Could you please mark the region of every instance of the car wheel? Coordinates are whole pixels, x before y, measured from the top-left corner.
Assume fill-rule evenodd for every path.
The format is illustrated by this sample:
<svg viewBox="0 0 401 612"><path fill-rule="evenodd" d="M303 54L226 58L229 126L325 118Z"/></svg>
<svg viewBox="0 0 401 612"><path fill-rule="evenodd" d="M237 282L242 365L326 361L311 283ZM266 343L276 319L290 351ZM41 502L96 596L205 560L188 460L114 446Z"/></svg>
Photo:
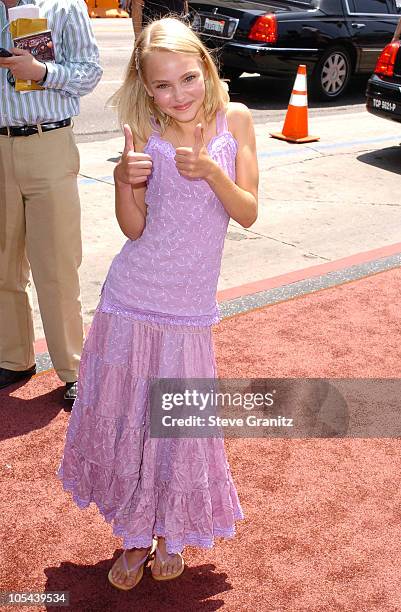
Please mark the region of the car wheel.
<svg viewBox="0 0 401 612"><path fill-rule="evenodd" d="M243 71L233 68L222 66L220 71L221 77L221 78L228 79L231 81L235 81L237 79L242 75Z"/></svg>
<svg viewBox="0 0 401 612"><path fill-rule="evenodd" d="M351 62L349 54L345 49L333 47L326 52L316 65L312 75L312 92L313 96L319 99L327 101L336 99L343 94L348 84L351 74Z"/></svg>

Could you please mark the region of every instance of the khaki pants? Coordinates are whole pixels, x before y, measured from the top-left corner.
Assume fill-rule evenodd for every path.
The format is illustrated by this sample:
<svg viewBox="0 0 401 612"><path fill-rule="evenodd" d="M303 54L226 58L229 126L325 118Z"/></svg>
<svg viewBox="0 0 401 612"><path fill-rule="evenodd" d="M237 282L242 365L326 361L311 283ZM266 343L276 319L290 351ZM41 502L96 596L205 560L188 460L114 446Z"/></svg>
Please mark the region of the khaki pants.
<svg viewBox="0 0 401 612"><path fill-rule="evenodd" d="M37 290L40 311L49 351L55 370L62 381L71 382L76 380L83 341L83 329L78 270L82 257L80 221L80 206L77 183L77 176L79 169L79 156L71 126L34 135L14 137L0 136L0 367L18 371L28 369L35 363L30 270Z"/></svg>

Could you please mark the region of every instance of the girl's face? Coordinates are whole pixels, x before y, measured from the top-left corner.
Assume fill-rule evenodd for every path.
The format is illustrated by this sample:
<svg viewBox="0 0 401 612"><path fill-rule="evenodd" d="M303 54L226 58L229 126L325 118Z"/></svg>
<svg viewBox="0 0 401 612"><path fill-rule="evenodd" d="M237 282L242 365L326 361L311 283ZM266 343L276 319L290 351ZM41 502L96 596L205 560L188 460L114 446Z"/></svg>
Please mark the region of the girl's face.
<svg viewBox="0 0 401 612"><path fill-rule="evenodd" d="M154 102L162 112L168 115L178 122L184 123L193 121L201 112L205 94L205 81L203 64L200 58L194 55L167 51L158 51L148 55L144 66L146 82L146 88L149 94L154 97Z"/></svg>

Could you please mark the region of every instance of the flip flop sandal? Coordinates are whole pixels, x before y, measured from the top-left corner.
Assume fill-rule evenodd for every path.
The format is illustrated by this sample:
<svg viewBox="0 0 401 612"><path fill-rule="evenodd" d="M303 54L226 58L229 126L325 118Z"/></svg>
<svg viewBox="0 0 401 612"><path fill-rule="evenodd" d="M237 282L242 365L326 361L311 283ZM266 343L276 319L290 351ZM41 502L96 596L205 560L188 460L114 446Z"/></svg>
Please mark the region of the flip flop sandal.
<svg viewBox="0 0 401 612"><path fill-rule="evenodd" d="M155 580L160 581L172 580L180 576L183 572L185 567L185 563L183 558L181 554L177 553L180 557L182 562L180 568L177 572L163 576L164 575L156 575L152 572L152 576ZM160 552L158 548L156 548L156 556L161 563L162 568L169 558L163 559ZM151 571L154 565L155 561L153 561L151 565ZM169 557L174 555L168 555Z"/></svg>
<svg viewBox="0 0 401 612"><path fill-rule="evenodd" d="M112 567L108 574L108 579L111 584L115 587L121 590L126 591L130 590L135 587L139 583L143 576L144 571L144 567L149 558L154 555L157 545L157 539L153 538L151 549L147 552L145 557L129 568L126 557L126 550L124 550L120 558L122 559L123 566L126 573L126 578L128 578L134 573L136 573L136 577L134 583L130 585L115 582L112 575Z"/></svg>

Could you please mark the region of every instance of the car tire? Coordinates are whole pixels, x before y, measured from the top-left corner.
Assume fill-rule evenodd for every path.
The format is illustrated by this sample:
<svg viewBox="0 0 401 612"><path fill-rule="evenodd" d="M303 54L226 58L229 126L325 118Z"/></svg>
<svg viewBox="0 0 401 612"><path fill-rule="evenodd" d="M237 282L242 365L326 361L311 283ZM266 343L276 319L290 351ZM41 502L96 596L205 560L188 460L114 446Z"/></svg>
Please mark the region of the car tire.
<svg viewBox="0 0 401 612"><path fill-rule="evenodd" d="M350 56L347 50L341 47L332 47L326 51L314 68L312 75L312 95L314 98L326 101L334 100L341 96L345 91L351 77L352 67Z"/></svg>
<svg viewBox="0 0 401 612"><path fill-rule="evenodd" d="M220 72L221 78L228 79L231 81L235 81L236 80L242 75L243 71L239 69L222 66L220 70Z"/></svg>

